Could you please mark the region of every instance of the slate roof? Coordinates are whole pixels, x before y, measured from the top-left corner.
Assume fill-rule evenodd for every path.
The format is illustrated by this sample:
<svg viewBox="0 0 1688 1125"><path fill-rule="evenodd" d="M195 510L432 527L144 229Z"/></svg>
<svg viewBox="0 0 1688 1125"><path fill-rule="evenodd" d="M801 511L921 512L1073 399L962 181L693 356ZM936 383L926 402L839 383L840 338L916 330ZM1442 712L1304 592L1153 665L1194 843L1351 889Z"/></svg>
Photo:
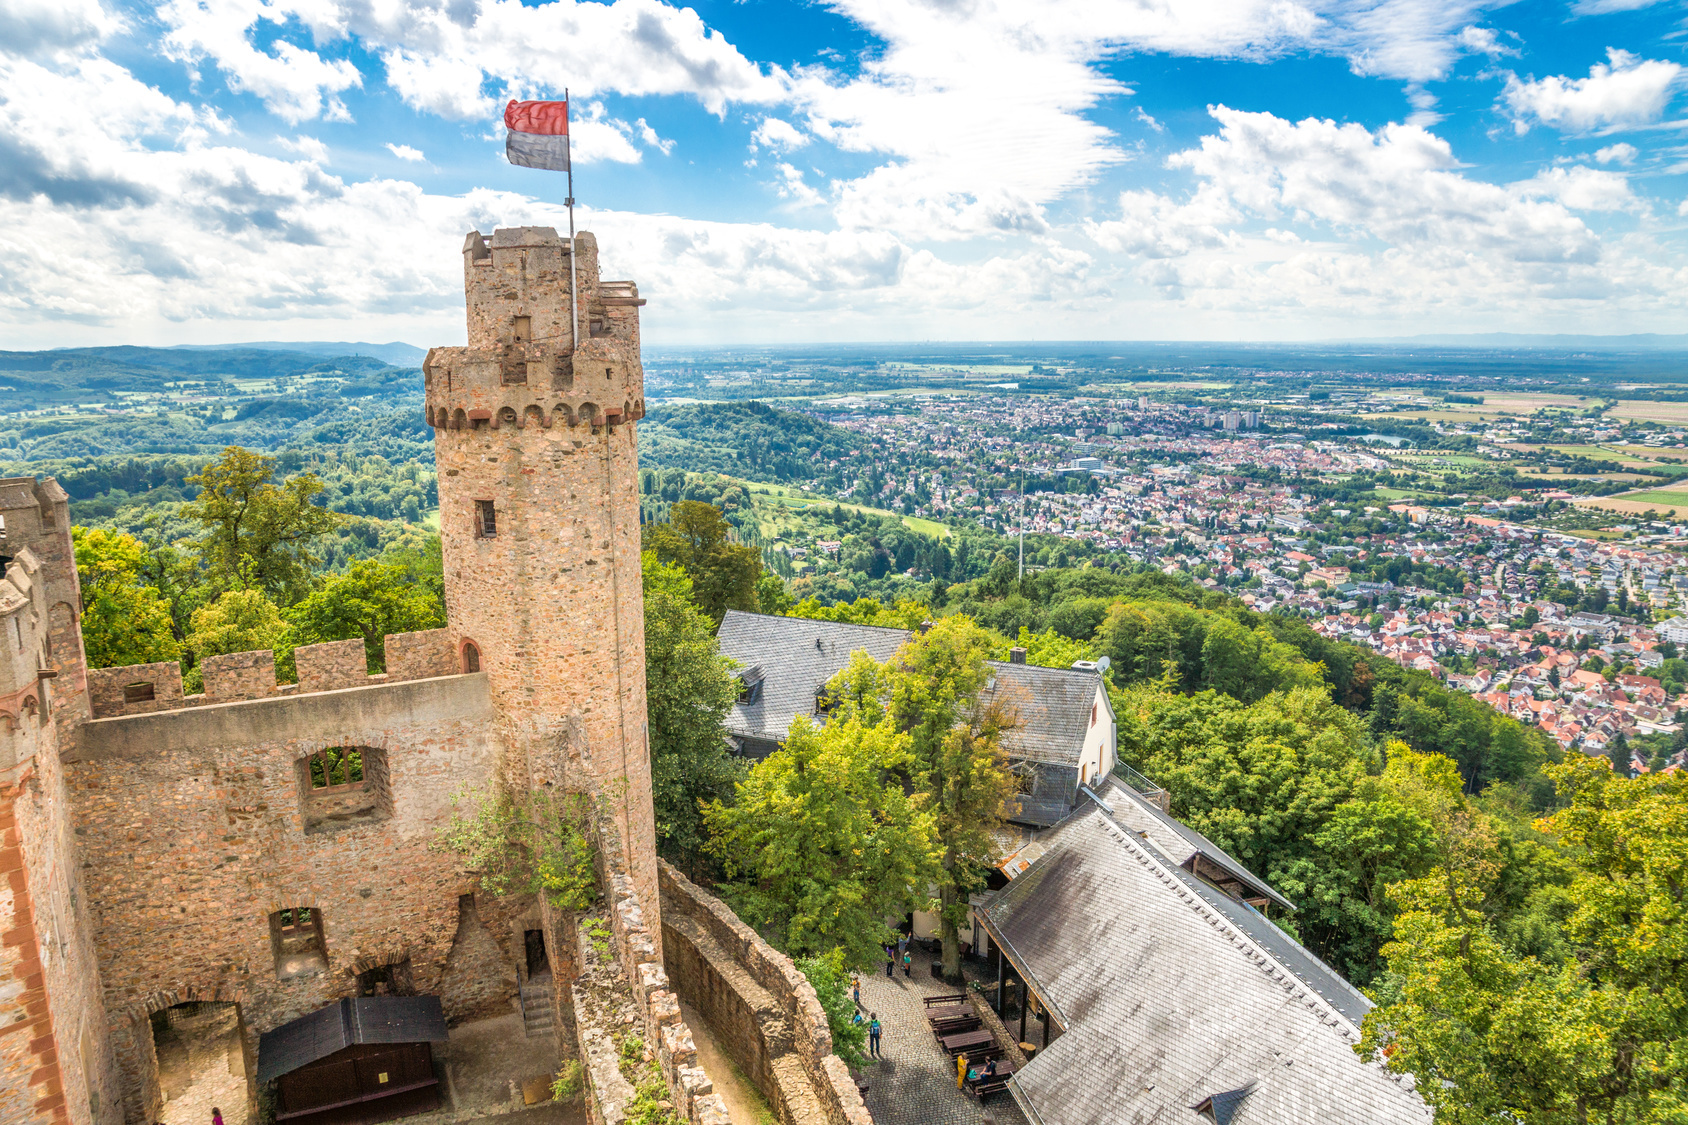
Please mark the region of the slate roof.
<svg viewBox="0 0 1688 1125"><path fill-rule="evenodd" d="M1179 869L1150 837L1140 836L1089 802L1058 827L1039 835L1044 849L1026 870L975 908L1067 1030L1015 1075L1010 1087L1034 1125L1115 1125L1123 1121L1200 1123L1193 1107L1227 1092L1251 1089L1246 1099L1227 1099L1232 1125L1279 1125L1286 1122L1365 1122L1380 1125L1427 1125L1432 1115L1406 1081L1362 1061L1352 1051L1367 1002L1264 918ZM1115 808L1125 804L1123 787L1111 784L1098 795Z"/></svg>
<svg viewBox="0 0 1688 1125"><path fill-rule="evenodd" d="M1101 678L1094 670L1059 669L994 661L988 663L994 675L981 696L986 705L998 699L1017 710L1020 724L1002 738L1002 746L1010 757L1045 764L1076 767L1090 723L1091 710Z"/></svg>
<svg viewBox="0 0 1688 1125"><path fill-rule="evenodd" d="M257 1079L260 1085L357 1044L444 1042L448 1036L439 998L435 996L344 998L260 1036Z"/></svg>
<svg viewBox="0 0 1688 1125"><path fill-rule="evenodd" d="M813 716L817 690L847 665L854 651L866 651L875 661L886 662L913 634L905 630L747 613L728 609L717 634L721 652L747 669L756 668L761 677L761 691L752 703L736 703L724 720L730 734L783 741L795 716Z"/></svg>
<svg viewBox="0 0 1688 1125"><path fill-rule="evenodd" d="M1107 799L1115 819L1122 825L1148 837L1158 850L1180 867L1198 854L1281 907L1293 911L1294 904L1199 832L1178 820L1130 788L1115 783L1112 788L1117 797Z"/></svg>

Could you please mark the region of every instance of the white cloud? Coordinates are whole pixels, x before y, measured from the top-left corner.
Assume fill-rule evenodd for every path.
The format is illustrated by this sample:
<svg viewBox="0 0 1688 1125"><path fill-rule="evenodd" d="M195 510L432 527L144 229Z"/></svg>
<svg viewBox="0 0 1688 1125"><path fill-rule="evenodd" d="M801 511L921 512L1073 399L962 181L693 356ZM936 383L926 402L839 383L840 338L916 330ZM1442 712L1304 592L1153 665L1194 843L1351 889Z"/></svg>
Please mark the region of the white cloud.
<svg viewBox="0 0 1688 1125"><path fill-rule="evenodd" d="M810 138L788 122L779 118L769 117L764 118L752 135L752 146L766 147L778 151L789 151L803 146L809 143Z"/></svg>
<svg viewBox="0 0 1688 1125"><path fill-rule="evenodd" d="M1631 164L1639 154L1639 150L1633 145L1626 142L1620 142L1598 149L1594 155L1597 162L1604 164L1612 163Z"/></svg>
<svg viewBox="0 0 1688 1125"><path fill-rule="evenodd" d="M408 145L400 145L389 142L384 145L393 155L402 160L410 162L425 162L425 157L422 151Z"/></svg>
<svg viewBox="0 0 1688 1125"><path fill-rule="evenodd" d="M345 106L332 96L362 83L362 75L349 60L328 58L279 38L268 52L258 49L252 38L260 21L281 27L299 13L285 1L270 5L262 0L169 0L158 8L158 17L169 29L162 42L166 56L190 62L208 56L224 74L230 90L260 97L269 111L291 124L328 114L331 119L349 119Z"/></svg>
<svg viewBox="0 0 1688 1125"><path fill-rule="evenodd" d="M1475 54L1481 54L1493 57L1508 55L1514 56L1519 53L1516 49L1501 42L1495 29L1473 25L1461 29L1456 39L1460 46Z"/></svg>
<svg viewBox="0 0 1688 1125"><path fill-rule="evenodd" d="M1607 14L1618 12L1637 10L1655 5L1663 0L1575 0L1571 6L1573 14L1581 16Z"/></svg>
<svg viewBox="0 0 1688 1125"><path fill-rule="evenodd" d="M1211 110L1220 130L1168 160L1169 167L1190 171L1198 182L1186 199L1139 190L1121 195L1120 218L1087 225L1098 246L1146 259L1136 272L1143 283L1187 306L1254 310L1282 308L1377 317L1414 311L1544 308L1563 302L1624 300L1675 308L1684 300L1670 289L1680 271L1607 246L1573 211L1644 210L1622 174L1583 167L1553 169L1513 186L1484 183L1464 175L1447 142L1419 127L1391 124L1375 131L1314 118L1298 122L1220 107Z"/></svg>
<svg viewBox="0 0 1688 1125"><path fill-rule="evenodd" d="M317 164L326 164L328 160L328 150L326 145L317 138L300 135L293 138L276 137L279 146L288 151L294 152Z"/></svg>
<svg viewBox="0 0 1688 1125"><path fill-rule="evenodd" d="M665 155L671 153L676 143L673 138L662 138L656 131L644 118L639 118L633 123L633 127L637 130L640 140L648 146L657 149Z"/></svg>
<svg viewBox="0 0 1688 1125"><path fill-rule="evenodd" d="M1594 64L1587 78L1572 79L1557 75L1527 82L1510 73L1500 99L1513 118L1517 132L1524 134L1534 122L1571 133L1644 125L1661 117L1683 72L1683 66L1666 60L1645 60L1629 52L1609 47L1609 64Z"/></svg>
<svg viewBox="0 0 1688 1125"><path fill-rule="evenodd" d="M6 0L0 7L0 49L15 56L37 58L85 47L99 42L119 30L123 24L118 16L106 10L98 0Z"/></svg>
<svg viewBox="0 0 1688 1125"><path fill-rule="evenodd" d="M1592 169L1584 166L1546 168L1529 180L1512 185L1522 197L1542 197L1556 199L1570 209L1586 211L1622 211L1640 209L1641 201L1632 193L1627 177L1622 173Z"/></svg>
<svg viewBox="0 0 1688 1125"><path fill-rule="evenodd" d="M1139 106L1135 112L1136 119L1140 121L1156 133L1166 133L1166 126Z"/></svg>
<svg viewBox="0 0 1688 1125"><path fill-rule="evenodd" d="M805 181L803 172L788 163L781 162L776 166L781 179L776 183L776 189L782 198L790 199L798 205L815 206L822 204L824 200L820 193Z"/></svg>

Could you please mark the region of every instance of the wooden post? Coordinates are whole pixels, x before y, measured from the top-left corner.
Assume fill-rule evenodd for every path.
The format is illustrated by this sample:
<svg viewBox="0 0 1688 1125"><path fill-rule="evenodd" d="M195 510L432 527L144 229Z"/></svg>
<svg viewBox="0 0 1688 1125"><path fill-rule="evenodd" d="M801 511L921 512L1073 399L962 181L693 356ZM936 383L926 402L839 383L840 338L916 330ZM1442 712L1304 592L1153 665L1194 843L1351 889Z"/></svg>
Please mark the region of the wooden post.
<svg viewBox="0 0 1688 1125"><path fill-rule="evenodd" d="M996 978L997 986L994 1004L996 1013L1000 1018L1005 1012L1004 992L1005 988L1005 960L1002 949L998 943L992 942L996 956Z"/></svg>

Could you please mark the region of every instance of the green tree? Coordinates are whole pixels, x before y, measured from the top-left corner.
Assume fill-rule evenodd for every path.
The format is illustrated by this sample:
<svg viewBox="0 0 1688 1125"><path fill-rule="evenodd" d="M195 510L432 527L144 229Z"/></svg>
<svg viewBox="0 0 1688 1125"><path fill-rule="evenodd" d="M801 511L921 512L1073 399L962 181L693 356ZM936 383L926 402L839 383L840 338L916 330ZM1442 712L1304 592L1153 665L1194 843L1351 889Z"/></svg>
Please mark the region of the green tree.
<svg viewBox="0 0 1688 1125"><path fill-rule="evenodd" d="M81 627L88 665L96 669L179 659L181 649L173 633L170 605L155 586L145 585L140 575L147 559L144 546L130 535L74 526L72 533L83 604Z"/></svg>
<svg viewBox="0 0 1688 1125"><path fill-rule="evenodd" d="M1002 826L1007 804L1020 788L1002 752L1001 737L1019 723L1017 706L1024 701L1009 699L1006 689L985 701L981 694L990 673L985 663L996 643L992 635L965 616L946 617L900 650L891 665L888 714L899 730L907 732L916 767L911 781L928 794L941 855L937 880L943 968L947 980L960 980L959 927L967 921L969 895L983 887L996 858L996 830Z"/></svg>
<svg viewBox="0 0 1688 1125"><path fill-rule="evenodd" d="M1367 1016L1359 1051L1398 1072L1414 1074L1417 1088L1444 1121L1457 1125L1582 1125L1586 1122L1641 1123L1682 1121L1688 1111L1688 910L1682 888L1688 885L1688 780L1677 774L1618 778L1604 760L1578 757L1547 769L1568 804L1541 824L1561 844L1574 872L1565 896L1572 906L1563 929L1572 953L1559 963L1519 953L1503 944L1478 904L1495 875L1479 818L1456 802L1457 788L1443 785L1444 806L1455 813L1439 833L1446 843L1436 871L1393 890L1403 904L1394 939L1385 949L1392 978L1384 1003Z"/></svg>
<svg viewBox="0 0 1688 1125"><path fill-rule="evenodd" d="M186 481L200 490L196 499L183 507L183 515L198 522L203 529L197 545L213 585L224 590L258 590L282 604L291 605L309 592L313 559L307 545L338 524L340 516L312 502L324 491L321 481L312 473L301 473L278 485L272 482L276 460L232 445L222 456Z"/></svg>
<svg viewBox="0 0 1688 1125"><path fill-rule="evenodd" d="M692 583L692 600L718 626L727 609L755 612L759 610L758 583L761 576L761 561L755 548L731 541L732 528L715 506L697 501L678 501L671 507L669 523L643 524L644 547L655 552L660 563L682 566Z"/></svg>
<svg viewBox="0 0 1688 1125"><path fill-rule="evenodd" d="M750 770L733 805L714 802L705 814L712 834L711 849L723 859L730 881L722 890L747 921L770 930L787 951L799 956L841 950L845 965L859 969L876 963L895 934L885 921L931 904L925 890L939 874L934 819L925 793L907 793L900 778L913 769L908 738L886 722L868 725L858 716L837 717L820 728L798 715L783 746Z"/></svg>
<svg viewBox="0 0 1688 1125"><path fill-rule="evenodd" d="M660 563L653 551L643 552L647 702L653 795L659 851L668 859L695 876L705 866L707 833L702 809L713 802L728 802L745 771L742 761L729 753L723 721L739 692L738 683L720 652L710 622L691 601L691 583L681 568Z"/></svg>
<svg viewBox="0 0 1688 1125"><path fill-rule="evenodd" d="M195 656L196 666L184 676L184 690L191 692L203 690L201 663L208 657L267 649L273 651L278 681L293 682L296 678L293 670L292 643L288 625L278 608L262 592L255 590L230 590L214 602L195 611L185 647Z"/></svg>
<svg viewBox="0 0 1688 1125"><path fill-rule="evenodd" d="M320 587L285 612L286 619L292 624L294 645L360 638L364 641L368 668L372 673L385 671L384 637L392 634L441 628L446 624L444 606L433 590L418 581L415 572L400 562L366 559L352 562L343 573L329 577Z"/></svg>
<svg viewBox="0 0 1688 1125"><path fill-rule="evenodd" d="M842 951L835 950L825 955L798 959L794 964L815 990L818 999L827 1016L835 1054L849 1067L859 1069L866 1066L869 1061L864 1052L867 1034L867 1023L857 1021L857 1009L849 990L850 975L845 966Z"/></svg>

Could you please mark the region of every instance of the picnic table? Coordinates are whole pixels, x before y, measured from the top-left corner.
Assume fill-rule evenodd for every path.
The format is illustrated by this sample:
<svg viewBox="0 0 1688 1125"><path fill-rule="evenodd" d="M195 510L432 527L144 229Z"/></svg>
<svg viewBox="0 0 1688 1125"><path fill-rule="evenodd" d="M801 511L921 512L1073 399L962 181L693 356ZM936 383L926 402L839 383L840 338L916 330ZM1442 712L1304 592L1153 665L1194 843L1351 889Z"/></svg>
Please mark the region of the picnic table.
<svg viewBox="0 0 1688 1125"><path fill-rule="evenodd" d="M977 1019L976 1014L970 1006L964 1005L956 1005L950 1007L934 1008L928 1009L926 1015L929 1022L935 1025L961 1019Z"/></svg>
<svg viewBox="0 0 1688 1125"><path fill-rule="evenodd" d="M994 1042L992 1031L983 1028L940 1037L940 1042L946 1052L953 1057L975 1047L983 1047Z"/></svg>
<svg viewBox="0 0 1688 1125"><path fill-rule="evenodd" d="M967 997L965 993L949 994L929 995L922 998L926 1008L930 1009L934 1007L945 1007L966 1004Z"/></svg>

